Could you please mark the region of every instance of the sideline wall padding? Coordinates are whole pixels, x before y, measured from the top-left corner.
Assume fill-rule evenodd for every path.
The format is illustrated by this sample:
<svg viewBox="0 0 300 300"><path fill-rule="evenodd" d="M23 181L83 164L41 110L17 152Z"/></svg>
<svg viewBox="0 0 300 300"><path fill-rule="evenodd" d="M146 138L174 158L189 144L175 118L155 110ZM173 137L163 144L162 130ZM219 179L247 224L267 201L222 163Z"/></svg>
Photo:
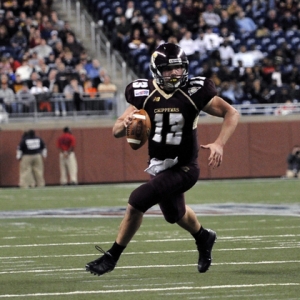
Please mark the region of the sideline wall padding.
<svg viewBox="0 0 300 300"><path fill-rule="evenodd" d="M200 179L207 179L274 177L279 177L285 174L286 164L286 158L293 145L300 144L300 120L293 121L251 122L241 122L234 134L225 147L222 167L213 170L207 166L209 151L204 149L199 149ZM136 182L148 180L148 174L143 171L147 166L147 145L136 151L132 150L124 138L117 139L113 137L111 127L77 127L71 130L77 139L76 154L78 162L78 178L80 184L120 182ZM17 186L19 178L19 163L16 159L16 149L23 133L22 129L14 130L10 129L0 131L0 186ZM58 150L55 142L63 130L58 128L41 129L35 128L40 124L32 124L37 135L43 138L48 148L48 156L45 160L45 179L47 185L59 185L59 171ZM204 145L213 142L220 132L221 123L200 123L198 127L198 137L199 143Z"/></svg>

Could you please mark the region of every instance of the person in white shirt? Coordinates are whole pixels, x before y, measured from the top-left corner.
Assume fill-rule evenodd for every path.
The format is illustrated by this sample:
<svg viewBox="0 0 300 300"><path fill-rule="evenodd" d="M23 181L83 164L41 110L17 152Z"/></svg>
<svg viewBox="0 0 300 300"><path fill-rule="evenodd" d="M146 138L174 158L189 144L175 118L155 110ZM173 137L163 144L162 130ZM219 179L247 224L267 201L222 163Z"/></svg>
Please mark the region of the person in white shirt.
<svg viewBox="0 0 300 300"><path fill-rule="evenodd" d="M204 41L204 34L203 30L200 30L198 34L198 36L194 41L195 50L199 55L200 58L206 55L206 45Z"/></svg>
<svg viewBox="0 0 300 300"><path fill-rule="evenodd" d="M32 94L35 96L39 110L39 111L44 112L44 111L49 112L53 111L52 110L51 104L49 101L50 96L49 89L45 86L43 86L43 83L41 79L37 79L36 81L36 85L31 87L30 90L31 94Z"/></svg>
<svg viewBox="0 0 300 300"><path fill-rule="evenodd" d="M221 61L223 65L231 65L234 57L235 53L233 49L229 44L227 40L224 40L224 41L219 48L219 50Z"/></svg>
<svg viewBox="0 0 300 300"><path fill-rule="evenodd" d="M212 51L218 49L223 40L224 39L217 34L213 32L213 28L209 26L208 26L204 34L203 38L206 50L211 52Z"/></svg>
<svg viewBox="0 0 300 300"><path fill-rule="evenodd" d="M192 38L192 34L190 31L186 31L183 37L179 42L179 45L183 50L187 56L189 60L192 60L195 56L195 43L193 39Z"/></svg>
<svg viewBox="0 0 300 300"><path fill-rule="evenodd" d="M46 39L41 39L41 40L40 44L31 49L31 53L36 52L39 59L40 58L47 58L53 51L52 47L50 47L47 43Z"/></svg>
<svg viewBox="0 0 300 300"><path fill-rule="evenodd" d="M255 63L255 59L253 55L250 51L247 51L247 47L245 45L241 45L239 49L240 49L239 52L234 55L232 64L234 67L238 67L239 65L239 61L241 61L242 65L245 67L253 67Z"/></svg>
<svg viewBox="0 0 300 300"><path fill-rule="evenodd" d="M15 74L20 76L21 81L28 81L30 78L31 73L33 72L33 69L30 64L29 66L28 59L24 57L22 61L22 65L21 66L17 68Z"/></svg>

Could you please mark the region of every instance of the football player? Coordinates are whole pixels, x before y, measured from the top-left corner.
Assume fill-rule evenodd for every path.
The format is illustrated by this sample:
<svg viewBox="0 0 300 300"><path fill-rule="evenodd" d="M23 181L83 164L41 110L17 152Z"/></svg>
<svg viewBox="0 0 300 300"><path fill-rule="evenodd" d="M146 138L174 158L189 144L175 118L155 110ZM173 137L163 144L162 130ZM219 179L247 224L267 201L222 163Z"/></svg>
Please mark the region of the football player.
<svg viewBox="0 0 300 300"><path fill-rule="evenodd" d="M184 193L195 185L199 177L199 167L197 162L198 152L197 129L198 117L201 110L211 115L224 118L219 135L215 141L200 147L210 151L208 165L214 168L221 166L223 155L223 148L238 124L239 116L237 110L217 95L215 85L210 79L203 77L188 78L188 70L189 64L186 54L178 45L166 43L159 46L151 56L150 68L154 79L138 79L128 85L125 92L126 100L130 105L117 120L113 128L113 135L117 138L124 137L126 133L126 127L132 122L134 113L140 109L146 109L151 121L151 132L148 140L149 166L146 170L150 174L150 180L137 188L130 195L125 215L121 224L115 241L109 250L105 251L97 245L96 249L103 253L101 257L87 264L85 269L93 274L100 275L112 271L115 267L124 249L129 243L141 225L144 213L153 206L158 204L167 222L177 224L190 233L194 238L199 253L198 264L198 272L203 273L209 269L212 259L211 254L216 238L216 232L210 229L205 229L199 222L195 213L185 202Z"/></svg>

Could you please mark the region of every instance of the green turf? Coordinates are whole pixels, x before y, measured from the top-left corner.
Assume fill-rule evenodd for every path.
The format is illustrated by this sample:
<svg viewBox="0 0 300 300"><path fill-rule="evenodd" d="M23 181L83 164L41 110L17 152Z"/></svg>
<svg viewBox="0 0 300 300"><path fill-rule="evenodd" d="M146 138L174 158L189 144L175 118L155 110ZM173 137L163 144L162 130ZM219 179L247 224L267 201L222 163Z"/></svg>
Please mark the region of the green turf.
<svg viewBox="0 0 300 300"><path fill-rule="evenodd" d="M204 216L198 217L204 226L212 228L217 231L218 239L213 252L213 265L207 273L199 274L196 269L197 253L191 236L177 226L166 223L161 216L144 218L142 226L124 253L114 271L102 277L93 276L85 271L84 265L99 256L93 245L98 244L105 249L109 248L115 238L121 217L101 218L0 218L0 299L123 299L248 299L299 299L300 285L300 228L299 217L258 215L258 216L228 216ZM48 187L44 189L0 189L0 211L86 207L109 206L125 206L129 194L137 184L66 187ZM189 204L208 203L299 204L300 180L228 180L224 181L201 181L185 196Z"/></svg>

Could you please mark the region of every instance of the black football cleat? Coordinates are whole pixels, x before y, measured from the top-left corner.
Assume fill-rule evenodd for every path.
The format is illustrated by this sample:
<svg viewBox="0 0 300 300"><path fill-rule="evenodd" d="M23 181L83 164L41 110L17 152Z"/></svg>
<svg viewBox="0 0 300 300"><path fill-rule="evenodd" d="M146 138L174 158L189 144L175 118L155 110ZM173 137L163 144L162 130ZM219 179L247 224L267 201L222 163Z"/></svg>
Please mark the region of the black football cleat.
<svg viewBox="0 0 300 300"><path fill-rule="evenodd" d="M92 274L100 276L106 273L110 272L114 269L116 265L116 261L113 258L109 252L105 252L101 247L96 245L95 248L100 252L104 254L104 255L97 259L93 261L86 264L86 271L91 272Z"/></svg>
<svg viewBox="0 0 300 300"><path fill-rule="evenodd" d="M212 260L211 253L212 249L217 237L215 232L213 230L207 229L208 233L208 237L206 241L198 244L196 241L196 243L199 254L198 267L198 271L201 273L205 273L209 268L211 264Z"/></svg>

